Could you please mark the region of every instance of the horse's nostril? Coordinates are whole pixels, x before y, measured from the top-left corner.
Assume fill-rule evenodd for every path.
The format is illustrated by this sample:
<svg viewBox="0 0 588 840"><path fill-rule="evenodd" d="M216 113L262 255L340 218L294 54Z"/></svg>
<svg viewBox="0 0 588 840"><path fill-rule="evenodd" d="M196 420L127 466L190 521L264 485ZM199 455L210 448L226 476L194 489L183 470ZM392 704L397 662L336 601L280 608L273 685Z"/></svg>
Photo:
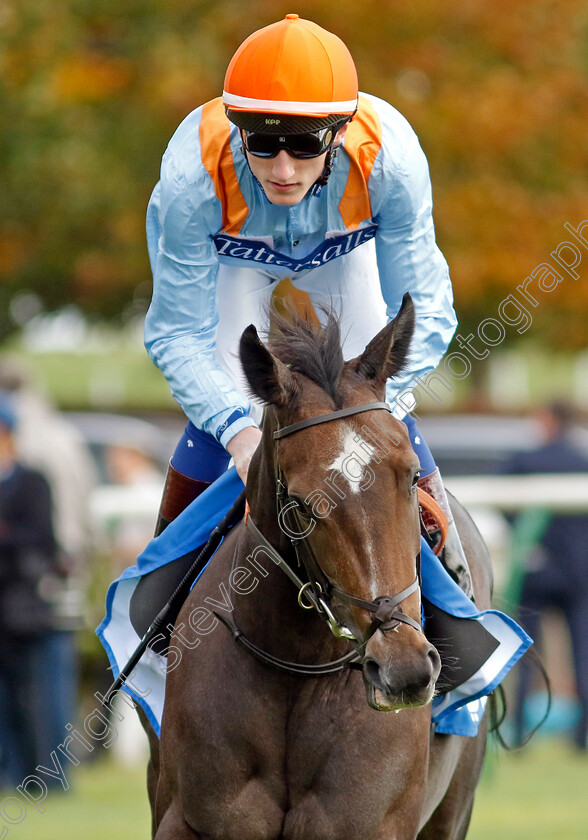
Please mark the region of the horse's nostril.
<svg viewBox="0 0 588 840"><path fill-rule="evenodd" d="M432 647L427 654L431 664L432 673L437 677L440 671L441 667L441 661L440 656L436 648Z"/></svg>
<svg viewBox="0 0 588 840"><path fill-rule="evenodd" d="M367 680L375 687L385 691L385 685L381 675L381 668L375 660L368 658L364 660L363 667L364 674Z"/></svg>

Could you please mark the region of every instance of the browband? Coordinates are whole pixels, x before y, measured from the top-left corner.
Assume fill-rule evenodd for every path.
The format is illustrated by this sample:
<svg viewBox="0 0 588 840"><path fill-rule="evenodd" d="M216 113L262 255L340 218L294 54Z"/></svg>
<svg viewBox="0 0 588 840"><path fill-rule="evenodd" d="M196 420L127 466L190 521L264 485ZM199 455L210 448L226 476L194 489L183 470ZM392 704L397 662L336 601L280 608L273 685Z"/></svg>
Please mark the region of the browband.
<svg viewBox="0 0 588 840"><path fill-rule="evenodd" d="M388 403L379 401L346 408L327 414L300 421L277 430L273 434L274 439L279 439L298 431L302 429L367 411L378 409L393 412Z"/></svg>

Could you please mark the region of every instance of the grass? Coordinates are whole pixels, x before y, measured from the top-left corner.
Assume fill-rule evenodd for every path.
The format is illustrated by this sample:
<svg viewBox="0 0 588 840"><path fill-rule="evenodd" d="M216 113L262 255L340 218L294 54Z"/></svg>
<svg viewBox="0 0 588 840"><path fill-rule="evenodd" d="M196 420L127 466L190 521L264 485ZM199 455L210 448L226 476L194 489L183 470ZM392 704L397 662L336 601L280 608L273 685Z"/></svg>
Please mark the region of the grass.
<svg viewBox="0 0 588 840"><path fill-rule="evenodd" d="M129 769L108 759L104 759L75 768L63 767L69 785L69 790L50 793L41 805L46 811L40 814L31 804L24 818L18 825L8 825L7 839L12 840L77 840L148 840L150 836L150 822L149 809L145 786L145 772L143 767ZM13 819L19 814L14 803L8 803L4 809L0 802L0 820L6 814ZM0 838L2 838L2 823L0 822ZM8 791L9 796L15 793Z"/></svg>
<svg viewBox="0 0 588 840"><path fill-rule="evenodd" d="M468 840L531 840L585 840L588 836L588 756L578 754L563 741L538 738L519 753L498 752L491 746L484 774L479 787Z"/></svg>
<svg viewBox="0 0 588 840"><path fill-rule="evenodd" d="M491 753L479 790L468 840L585 840L588 836L588 806L585 795L588 788L588 757L575 755L563 742L554 739L539 739L519 754ZM20 824L0 823L0 836L16 840L63 840L69 838L88 840L149 840L149 817L143 767L126 768L106 759L70 770L66 773L72 787L66 792L50 794L43 804L46 813L37 813L32 806ZM0 817L17 817L15 805L5 801L0 803ZM8 832L2 835L3 824Z"/></svg>

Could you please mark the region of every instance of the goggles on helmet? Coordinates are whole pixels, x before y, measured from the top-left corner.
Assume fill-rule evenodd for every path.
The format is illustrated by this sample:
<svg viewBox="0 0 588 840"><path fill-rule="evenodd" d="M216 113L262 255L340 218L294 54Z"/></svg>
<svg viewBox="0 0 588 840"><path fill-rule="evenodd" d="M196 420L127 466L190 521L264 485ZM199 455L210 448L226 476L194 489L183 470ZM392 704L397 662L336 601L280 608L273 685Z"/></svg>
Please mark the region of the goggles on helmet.
<svg viewBox="0 0 588 840"><path fill-rule="evenodd" d="M328 151L332 146L338 131L347 122L347 118L339 123L317 131L284 135L264 133L242 129L241 133L245 150L256 157L265 158L275 158L283 149L293 157L299 159L310 159L319 157Z"/></svg>

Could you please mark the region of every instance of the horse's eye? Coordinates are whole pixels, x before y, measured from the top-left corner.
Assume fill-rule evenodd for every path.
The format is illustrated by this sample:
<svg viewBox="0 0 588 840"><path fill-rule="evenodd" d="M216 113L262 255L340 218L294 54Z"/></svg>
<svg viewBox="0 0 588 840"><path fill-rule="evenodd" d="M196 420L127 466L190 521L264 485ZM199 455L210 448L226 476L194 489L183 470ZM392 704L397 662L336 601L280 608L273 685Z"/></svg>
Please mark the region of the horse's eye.
<svg viewBox="0 0 588 840"><path fill-rule="evenodd" d="M411 485L413 490L417 487L419 479L420 479L420 471L416 471L413 476L412 481L412 485Z"/></svg>

